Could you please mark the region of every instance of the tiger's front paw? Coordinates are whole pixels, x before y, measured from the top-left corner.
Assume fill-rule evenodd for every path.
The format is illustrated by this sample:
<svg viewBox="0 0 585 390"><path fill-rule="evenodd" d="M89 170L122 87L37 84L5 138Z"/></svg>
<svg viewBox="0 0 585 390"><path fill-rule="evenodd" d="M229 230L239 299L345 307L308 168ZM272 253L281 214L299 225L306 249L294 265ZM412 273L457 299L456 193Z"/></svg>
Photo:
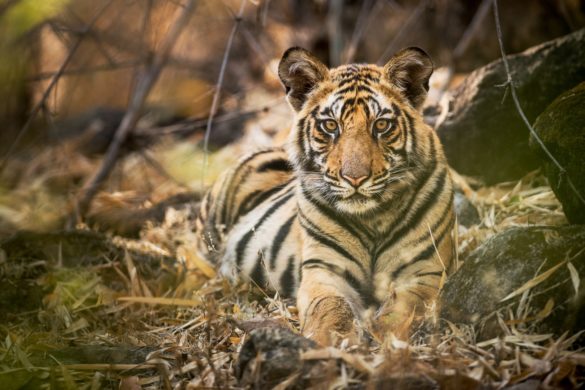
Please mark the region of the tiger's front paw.
<svg viewBox="0 0 585 390"><path fill-rule="evenodd" d="M348 338L350 343L357 343L358 339L357 331L354 322L354 314L350 306L343 297L335 296L317 297L310 306L302 319L302 333L304 336L312 339L323 346L333 345L342 340Z"/></svg>

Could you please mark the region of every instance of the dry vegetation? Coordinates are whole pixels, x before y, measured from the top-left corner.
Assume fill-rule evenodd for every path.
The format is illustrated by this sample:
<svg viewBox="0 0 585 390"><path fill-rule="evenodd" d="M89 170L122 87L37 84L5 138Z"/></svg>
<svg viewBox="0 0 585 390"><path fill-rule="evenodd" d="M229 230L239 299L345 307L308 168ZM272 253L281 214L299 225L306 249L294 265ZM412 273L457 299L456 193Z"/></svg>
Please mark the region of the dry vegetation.
<svg viewBox="0 0 585 390"><path fill-rule="evenodd" d="M289 25L276 17L256 35L253 24L244 24L234 44L232 64L251 62L244 85L236 83L240 73L228 67L221 108L212 109L212 96L218 96L217 79L194 78L197 100L179 126L199 121L199 130L208 124L200 112L213 111L216 128L231 115L252 111L255 115L236 121L244 136L236 142L211 152L204 151L202 131L193 131L184 139L159 134L177 128L154 124L143 117L134 133L160 131L154 143L115 155L116 164L93 201L83 223L77 211L80 187L104 166L104 154L83 154L84 137L63 138L47 146L37 139L10 156L2 170L0 186L0 235L6 239L0 254L0 350L0 387L5 389L36 388L92 389L262 388L264 356L259 354L243 376L238 367L238 354L253 329L266 326L299 332L295 305L244 283L233 283L217 275L213 267L193 254L194 238L192 219L198 194L238 156L254 148L281 140L291 118L270 68L271 61L292 39ZM343 342L338 347L303 351L299 359L306 370L280 379L279 390L291 385L320 388L360 388L364 387L429 388L434 382L446 389L500 388L533 379L529 388L577 388L584 380L585 355L574 343L580 335L527 334L524 320L513 313L501 313L502 338L477 342L471 327L437 321L431 330L415 332L409 343L393 339L352 347ZM509 226L537 224L556 225L567 224L560 205L540 172L534 172L519 181L488 187L462 179L466 194L480 211L481 223L469 229L461 228L458 237L460 261L487 238ZM115 228L168 197L189 191L193 200L167 209L161 222L147 222L134 240L114 234ZM218 51L211 47L191 58L197 69L218 69L240 2L227 2L228 13L222 4L221 17L227 27L208 43L220 42ZM164 80L180 79L177 69L191 64L181 56L193 48L193 42L184 38L168 66L175 71L162 74ZM404 6L393 2L390 10L371 0L376 10L399 16L398 21L420 8L407 1ZM297 39L317 48L320 37L310 27L300 26ZM250 3L246 20L264 18L268 2ZM154 16L164 18L174 1L154 1ZM43 102L55 111L71 97L59 90L60 96ZM251 60L244 43L253 48L256 41L255 55L264 52L267 63L260 65ZM104 47L129 55L132 44L119 47L102 36ZM197 21L219 10L209 4L194 13ZM172 107L179 113L194 96L188 96ZM34 235L10 238L16 230L38 232ZM60 232L71 222L81 230L77 233ZM162 33L153 30L151 45L156 47ZM373 50L371 42L357 56L365 57ZM360 30L358 24L350 41L361 41ZM64 86L87 80L65 78ZM314 1L317 10L324 2ZM442 57L445 48L435 49Z"/></svg>
<svg viewBox="0 0 585 390"><path fill-rule="evenodd" d="M64 388L103 387L131 389L135 381L146 388L254 387L254 383L241 382L236 378L238 354L250 330L260 326L283 327L298 333L298 322L293 302L270 296L248 284L233 284L215 274L215 270L189 251L194 239L190 219L192 211L169 209L162 224L145 228L139 240L115 238L116 250L95 254L101 261L76 267L69 258L69 267L64 267L58 255L41 258L2 258L0 265L3 276L18 282L23 294L39 291L42 307L5 314L0 359L3 382L9 377L17 383L55 384ZM531 377L550 386L575 387L582 379L585 356L572 346L578 335L553 336L524 333L521 321L510 321L509 313L501 313L505 337L476 343L472 329L456 324L444 324L429 333L416 333L409 343L391 339L379 345L331 348L304 352L300 358L316 365L305 374L315 386L342 388L376 382L377 377L407 385L421 378L432 378L444 388L479 388L480 383L495 387L521 382ZM459 249L462 257L486 238L508 226L537 223L560 224L565 222L560 206L540 176L535 172L519 182L481 189L472 195L482 217L482 224L459 233ZM177 262L145 260L145 256L176 256ZM263 356L254 361L260 374Z"/></svg>

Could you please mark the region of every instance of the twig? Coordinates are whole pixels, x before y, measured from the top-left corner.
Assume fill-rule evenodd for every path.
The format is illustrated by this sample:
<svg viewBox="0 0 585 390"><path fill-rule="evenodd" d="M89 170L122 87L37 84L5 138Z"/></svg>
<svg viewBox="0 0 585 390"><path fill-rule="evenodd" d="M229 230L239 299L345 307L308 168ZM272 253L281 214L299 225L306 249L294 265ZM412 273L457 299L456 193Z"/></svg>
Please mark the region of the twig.
<svg viewBox="0 0 585 390"><path fill-rule="evenodd" d="M378 60L377 63L380 64L388 59L389 55L395 52L397 44L401 42L403 37L414 25L421 20L420 17L423 12L426 8L430 0L422 0L417 6L414 11L410 14L408 18L402 25L399 31L397 32L392 40Z"/></svg>
<svg viewBox="0 0 585 390"><path fill-rule="evenodd" d="M353 62L359 43L361 40L365 31L372 21L372 18L376 16L374 10L378 5L378 0L365 0L362 5L360 12L357 18L350 42L346 50L344 58L344 63L349 63Z"/></svg>
<svg viewBox="0 0 585 390"><path fill-rule="evenodd" d="M116 70L135 67L141 64L141 61L134 61L129 61L119 62L111 64L97 65L92 67L88 67L82 68L65 70L61 72L61 76L80 75L84 74L91 73ZM27 82L36 82L51 78L55 76L59 72L43 72L32 76L26 79Z"/></svg>
<svg viewBox="0 0 585 390"><path fill-rule="evenodd" d="M208 162L208 152L209 140L215 115L217 111L226 69L234 38L240 24L241 23L247 0L241 0L240 7L238 13L234 20L234 24L230 33L222 61L214 95L213 97L212 104L207 122L203 147L204 151L202 175L202 186L204 186Z"/></svg>
<svg viewBox="0 0 585 390"><path fill-rule="evenodd" d="M1 162L0 163L0 174L3 171L8 160L18 145L30 129L33 122L37 115L44 105L47 98L59 80L65 69L69 64L80 45L85 35L90 31L93 26L110 5L112 4L113 0L109 0L96 14L84 30L84 34L81 35L70 50L67 56L58 71L53 76L47 88L39 101L35 106L24 125L8 149Z"/></svg>
<svg viewBox="0 0 585 390"><path fill-rule="evenodd" d="M572 190L581 202L585 205L585 198L581 195L568 175L566 169L563 167L549 150L531 125L521 107L515 88L506 54L504 48L499 13L498 0L493 0L496 29L500 50L504 66L507 76L506 82L503 84L508 87L509 87L516 109L529 131L541 148L559 171L559 186L564 177Z"/></svg>
<svg viewBox="0 0 585 390"><path fill-rule="evenodd" d="M331 0L329 3L329 9L327 17L327 29L329 41L329 60L332 67L340 65L343 47L342 20L343 6L344 0Z"/></svg>
<svg viewBox="0 0 585 390"><path fill-rule="evenodd" d="M184 8L180 10L180 14L171 28L161 45L160 51L154 57L152 63L147 70L142 78L138 81L130 102L129 107L117 130L113 140L109 147L106 155L99 170L88 182L81 191L80 200L78 204L78 211L82 216L86 213L93 198L114 167L122 145L130 132L135 128L140 116L140 112L149 92L157 80L175 44L188 21L195 6L196 0L190 0Z"/></svg>
<svg viewBox="0 0 585 390"><path fill-rule="evenodd" d="M465 52L469 46L471 42L480 29L479 28L487 15L492 4L493 0L482 0L482 2L477 9L469 25L463 34L456 46L453 52L453 57L457 59L461 57Z"/></svg>
<svg viewBox="0 0 585 390"><path fill-rule="evenodd" d="M103 56L110 65L113 65L115 62L112 56L108 51L101 40L99 35L94 33L93 34L93 30L88 32L88 37L93 40L95 44L97 49ZM78 15L75 10L68 6L67 10L72 17L82 24L84 23L83 18Z"/></svg>

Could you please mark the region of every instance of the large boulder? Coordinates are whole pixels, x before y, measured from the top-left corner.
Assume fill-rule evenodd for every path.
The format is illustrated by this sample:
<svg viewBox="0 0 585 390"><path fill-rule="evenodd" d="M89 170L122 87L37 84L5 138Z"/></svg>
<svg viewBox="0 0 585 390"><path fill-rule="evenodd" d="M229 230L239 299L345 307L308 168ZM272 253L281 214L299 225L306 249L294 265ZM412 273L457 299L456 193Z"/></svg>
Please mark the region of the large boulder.
<svg viewBox="0 0 585 390"><path fill-rule="evenodd" d="M534 125L534 129L549 150L566 171L563 175L559 169L544 152L534 137L530 137L530 146L540 157L544 171L554 192L563 205L563 209L568 220L572 223L585 224L585 89L585 81L575 88L561 95L551 103L543 113L539 115ZM572 188L568 178L576 187Z"/></svg>
<svg viewBox="0 0 585 390"><path fill-rule="evenodd" d="M585 328L585 289L579 281L585 277L585 226L549 227L539 226L510 228L489 239L472 253L446 283L440 297L441 317L454 323L474 324L479 340L500 336L504 332L498 322L498 313L512 326L530 332L562 334L565 330L573 333ZM514 313L514 318L509 318L509 312Z"/></svg>
<svg viewBox="0 0 585 390"><path fill-rule="evenodd" d="M450 109L446 119L436 128L450 164L460 173L481 178L489 184L520 178L527 172L538 167L538 158L529 150L528 143L529 132L517 112L510 95L503 86L507 79L502 59L498 60L472 72L454 94ZM582 82L585 74L585 28L569 35L547 42L516 55L508 56L511 72L523 110L531 123L559 94Z"/></svg>

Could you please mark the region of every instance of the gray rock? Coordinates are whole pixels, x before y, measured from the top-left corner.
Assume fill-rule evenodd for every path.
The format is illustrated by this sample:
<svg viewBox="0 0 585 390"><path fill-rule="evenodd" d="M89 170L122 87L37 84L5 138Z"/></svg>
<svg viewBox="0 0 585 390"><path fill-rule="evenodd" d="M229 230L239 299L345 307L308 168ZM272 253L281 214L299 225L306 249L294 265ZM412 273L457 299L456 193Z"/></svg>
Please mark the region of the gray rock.
<svg viewBox="0 0 585 390"><path fill-rule="evenodd" d="M517 113L510 95L502 86L507 79L502 60L498 60L472 72L455 93L449 113L437 130L450 164L460 173L481 178L489 184L520 178L527 172L538 167L538 158L528 148L528 130ZM508 58L520 101L526 115L531 122L561 93L580 83L585 78L585 28L569 35L550 41Z"/></svg>
<svg viewBox="0 0 585 390"><path fill-rule="evenodd" d="M456 191L454 195L454 200L455 212L457 216L457 220L459 224L468 227L479 224L481 220L479 213L477 209L473 204L462 192Z"/></svg>
<svg viewBox="0 0 585 390"><path fill-rule="evenodd" d="M580 194L585 200L585 81L571 90L562 94L550 104L544 112L537 117L534 128L540 138L556 159L566 170L566 174L571 180ZM562 177L561 172L537 143L535 138L530 136L530 146L540 157L544 171L554 192L563 205L563 209L568 220L572 223L585 224L585 203L572 189L566 177Z"/></svg>
<svg viewBox="0 0 585 390"><path fill-rule="evenodd" d="M315 342L285 329L277 327L266 327L253 330L249 334L249 338L243 346L238 357L237 372L241 385L245 386L254 384L258 388L271 388L298 373L299 377L290 384L290 388L304 388L302 375L307 374L314 365L316 361L301 361L300 353L317 346Z"/></svg>
<svg viewBox="0 0 585 390"><path fill-rule="evenodd" d="M497 321L496 312L500 311L507 319L507 309L511 308L517 314L519 305L527 310L518 318L527 318L527 321L520 321L516 326L525 330L559 335L567 330L572 333L585 328L584 283L580 283L579 294L576 293L567 261L568 258L581 279L585 274L585 226L574 225L559 227L549 227L539 226L510 228L492 237L470 254L463 264L447 281L440 297L441 317L452 322L476 325L478 339L487 339L501 335L502 330ZM502 300L510 294L517 291L532 279L534 286L530 289L529 300L521 303L522 293L506 301ZM537 283L535 278L558 266L557 270L551 271L549 276Z"/></svg>

